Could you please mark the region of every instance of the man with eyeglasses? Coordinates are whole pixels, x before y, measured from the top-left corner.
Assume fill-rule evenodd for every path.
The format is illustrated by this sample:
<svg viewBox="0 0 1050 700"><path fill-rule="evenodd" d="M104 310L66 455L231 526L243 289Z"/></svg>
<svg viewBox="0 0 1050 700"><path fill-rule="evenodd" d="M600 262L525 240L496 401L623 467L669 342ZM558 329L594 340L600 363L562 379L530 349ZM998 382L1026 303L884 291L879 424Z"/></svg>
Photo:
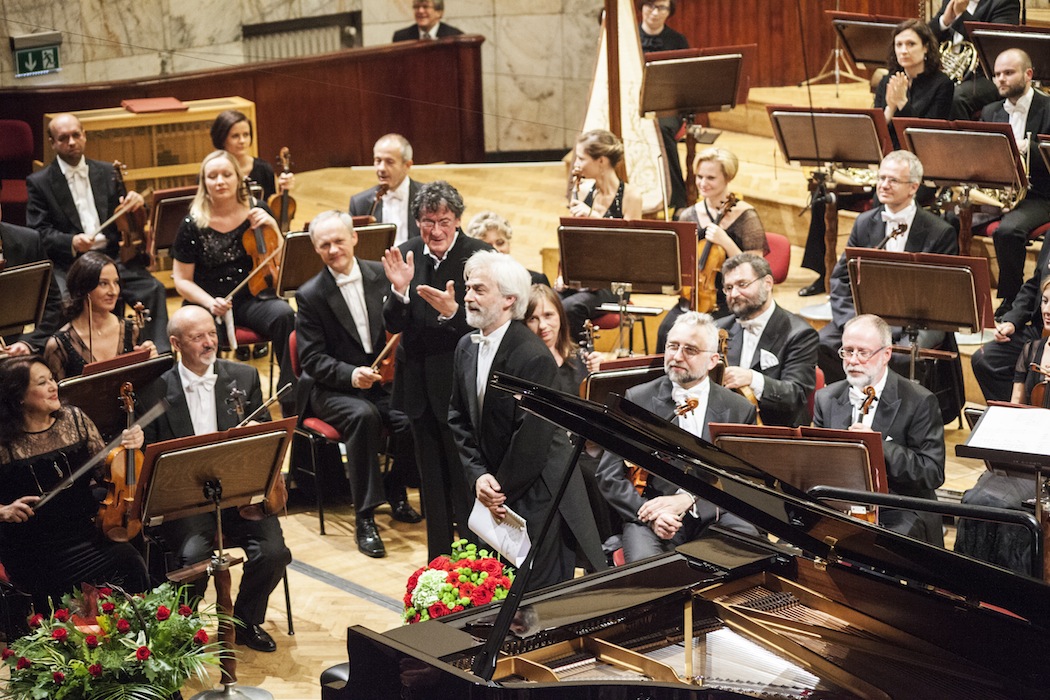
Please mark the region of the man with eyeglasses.
<svg viewBox="0 0 1050 700"><path fill-rule="evenodd" d="M466 260L478 250L493 250L487 243L466 236L460 229L460 220L465 207L460 193L445 180L423 184L412 206L421 235L385 252L382 265L393 290L384 304L383 317L388 332L403 333L396 356L392 406L409 415L421 479L421 498L427 523L429 559L449 551L456 523L464 535L472 501L459 460L459 455L447 421L453 384L454 352L459 339L473 329L466 320L464 271Z"/></svg>
<svg viewBox="0 0 1050 700"><path fill-rule="evenodd" d="M454 36L463 35L462 31L441 21L444 11L444 0L414 0L412 4L416 25L395 31L392 42L422 40L430 40Z"/></svg>
<svg viewBox="0 0 1050 700"><path fill-rule="evenodd" d="M711 316L691 311L679 316L668 333L664 358L665 376L627 390L626 399L676 424L684 430L705 440L710 440L709 422L755 424L756 408L741 396L710 381L708 373L719 361L717 346L717 328ZM607 451L602 458L596 473L601 492L624 521L622 540L625 560L631 562L672 550L676 546L696 538L709 525L717 521L720 526L744 532L757 533L756 529L744 520L682 490L665 480L626 464L623 459Z"/></svg>
<svg viewBox="0 0 1050 700"><path fill-rule="evenodd" d="M955 231L947 222L918 207L914 198L923 178L923 166L914 154L904 150L896 150L885 156L880 165L876 194L880 205L858 216L850 233L846 247L874 248L881 247L890 251L921 252L958 255L958 243ZM856 313L851 292L846 256L843 251L832 273L830 292L832 321L820 330L819 364L829 383L845 378L837 351L841 347L844 326ZM944 332L922 331L918 341L921 347L935 347L944 340Z"/></svg>
<svg viewBox="0 0 1050 700"><path fill-rule="evenodd" d="M855 431L874 431L882 434L889 493L936 500L935 490L943 484L945 455L944 430L937 398L929 391L892 371L888 366L891 354L892 333L888 324L878 316L867 314L855 317L846 323L838 353L846 378L815 392L814 426ZM938 546L943 546L943 534L940 515L882 508L879 515L879 523L889 529ZM864 412L865 387L874 387L875 398Z"/></svg>
<svg viewBox="0 0 1050 700"><path fill-rule="evenodd" d="M742 253L727 260L722 267L723 289L731 315L718 320L716 325L728 331L723 386L730 389L749 388L758 401L759 413L763 424L795 427L811 422L807 407L807 396L815 389L818 333L803 319L777 305L772 296L773 278L769 264L763 257L748 253Z"/></svg>

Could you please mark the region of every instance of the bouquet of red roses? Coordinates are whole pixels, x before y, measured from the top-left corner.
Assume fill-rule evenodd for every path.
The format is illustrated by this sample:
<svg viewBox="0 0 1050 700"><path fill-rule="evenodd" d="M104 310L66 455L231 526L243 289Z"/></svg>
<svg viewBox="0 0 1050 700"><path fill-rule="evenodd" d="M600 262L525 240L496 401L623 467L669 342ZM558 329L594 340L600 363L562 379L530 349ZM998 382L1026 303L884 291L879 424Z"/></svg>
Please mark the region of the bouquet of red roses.
<svg viewBox="0 0 1050 700"><path fill-rule="evenodd" d="M506 597L514 578L513 568L490 556L487 550L478 550L476 546L461 538L452 543L451 554L437 557L426 566L419 569L409 577L404 598L405 609L402 616L404 621L409 624L443 616L471 607L480 606Z"/></svg>

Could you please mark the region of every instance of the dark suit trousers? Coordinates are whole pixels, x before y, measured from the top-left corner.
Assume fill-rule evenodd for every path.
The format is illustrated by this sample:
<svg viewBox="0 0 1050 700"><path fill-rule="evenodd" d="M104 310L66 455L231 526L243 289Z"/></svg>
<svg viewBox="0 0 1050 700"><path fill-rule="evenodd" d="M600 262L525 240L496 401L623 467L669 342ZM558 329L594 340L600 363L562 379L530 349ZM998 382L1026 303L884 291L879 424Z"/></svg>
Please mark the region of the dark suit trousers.
<svg viewBox="0 0 1050 700"><path fill-rule="evenodd" d="M233 612L234 616L246 624L262 624L265 620L268 597L282 579L286 566L292 561L291 552L285 545L279 520L274 515L258 521L249 521L241 517L235 508L223 510L224 545L243 547L247 556L239 589ZM179 551L173 553L173 568L179 568L211 558L215 545L215 517L213 513L206 513L177 520L160 526L154 535L164 543L183 543ZM202 596L207 587L207 576L193 583L191 597Z"/></svg>
<svg viewBox="0 0 1050 700"><path fill-rule="evenodd" d="M297 381L291 367L291 359L288 352L288 339L295 326L295 313L285 300L274 298L243 297L239 296L235 299L234 310L235 323L250 329L270 340L280 368L279 388L288 383L292 383L292 389L280 403L285 416L295 415L295 386ZM220 331L220 342L225 342L225 331Z"/></svg>
<svg viewBox="0 0 1050 700"><path fill-rule="evenodd" d="M1001 99L993 82L982 75L976 75L956 86L955 85L950 120L974 120L979 118L980 110L985 106Z"/></svg>
<svg viewBox="0 0 1050 700"><path fill-rule="evenodd" d="M393 468L385 486L379 469L378 454L383 451L382 429L385 425L390 431L395 446L403 446L411 441L407 416L400 411L392 409L390 396L383 388L376 386L371 390L353 395L316 386L309 399L312 412L339 431L346 445L350 471L346 475L350 483L357 516L368 515L377 506L390 500L403 496L405 479L399 470L412 465L411 460L399 459L396 453Z"/></svg>
<svg viewBox="0 0 1050 700"><path fill-rule="evenodd" d="M428 551L428 558L432 560L442 554L447 554L455 535L455 525L459 524L459 531L462 536L473 537L466 526L473 503L473 495L468 487L455 442L447 423L447 415L439 420L428 404L421 415L411 420L411 429L421 476L421 498L426 520Z"/></svg>
<svg viewBox="0 0 1050 700"><path fill-rule="evenodd" d="M1012 393L1014 367L1025 343L1041 336L1030 324L1012 334L1007 343L990 342L981 347L971 358L972 369L986 400L1010 401Z"/></svg>
<svg viewBox="0 0 1050 700"><path fill-rule="evenodd" d="M992 237L997 256L999 268L998 298L1013 300L1024 282L1024 267L1028 237L1034 229L1050 220L1050 200L1035 196L1029 196L1014 209L1003 215L998 228Z"/></svg>

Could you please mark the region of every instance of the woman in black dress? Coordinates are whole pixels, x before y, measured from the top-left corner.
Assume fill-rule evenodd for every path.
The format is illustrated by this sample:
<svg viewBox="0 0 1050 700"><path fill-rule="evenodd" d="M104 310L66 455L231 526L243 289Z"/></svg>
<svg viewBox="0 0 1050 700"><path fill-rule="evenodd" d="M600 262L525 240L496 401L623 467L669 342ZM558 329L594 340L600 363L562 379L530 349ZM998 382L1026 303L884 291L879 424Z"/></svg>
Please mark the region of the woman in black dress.
<svg viewBox="0 0 1050 700"><path fill-rule="evenodd" d="M266 161L252 156L250 149L254 139L252 126L246 115L236 110L225 110L216 117L210 129L211 140L215 149L227 151L234 157L242 173L246 173L251 180L262 188L264 201L268 201L269 197L280 191L291 190L294 185L294 173L282 173L277 179L271 165Z"/></svg>
<svg viewBox="0 0 1050 700"><path fill-rule="evenodd" d="M55 602L85 581L94 585L117 584L132 593L145 591L150 586L145 564L132 545L107 540L93 521L100 505L92 492L92 485L101 475L101 469L85 474L36 511L34 507L40 498L106 446L94 425L80 409L60 404L56 383L49 368L39 356L23 356L0 360L0 558L13 583L32 595L38 610L47 610L48 596ZM137 427L124 433L123 445L130 448L141 447L144 433Z"/></svg>
<svg viewBox="0 0 1050 700"><path fill-rule="evenodd" d="M254 297L246 284L229 302L224 298L243 281L253 269L254 264L242 241L243 235L252 228L267 228L276 233L278 245L284 245L276 222L265 204L252 205L243 187L241 172L234 158L226 151L214 151L202 161L197 195L191 204L190 213L181 224L172 247L173 274L176 290L186 301L206 308L218 319L226 321L231 310L234 324L248 328L270 339L280 366L280 386L294 381L288 350L288 338L294 328L295 314L287 302L276 297L272 289L266 289ZM286 416L294 415L294 399L289 398L281 404ZM227 338L227 328L223 327L220 337ZM294 396L294 390L285 396Z"/></svg>
<svg viewBox="0 0 1050 700"><path fill-rule="evenodd" d="M955 85L941 70L938 44L927 24L915 19L908 19L895 27L888 59L888 73L876 88L874 107L882 109L890 126L890 134L895 148L900 148L896 134L891 122L894 117L907 117L937 119L949 119Z"/></svg>
<svg viewBox="0 0 1050 700"><path fill-rule="evenodd" d="M67 277L69 296L65 304L65 312L68 322L47 341L43 357L57 380L81 375L86 364L106 360L135 350L150 349L152 358L158 354L152 341L138 342L140 329L134 321L118 317L114 312L120 296L121 283L115 262L105 254L95 251L90 251L77 258L70 268Z"/></svg>

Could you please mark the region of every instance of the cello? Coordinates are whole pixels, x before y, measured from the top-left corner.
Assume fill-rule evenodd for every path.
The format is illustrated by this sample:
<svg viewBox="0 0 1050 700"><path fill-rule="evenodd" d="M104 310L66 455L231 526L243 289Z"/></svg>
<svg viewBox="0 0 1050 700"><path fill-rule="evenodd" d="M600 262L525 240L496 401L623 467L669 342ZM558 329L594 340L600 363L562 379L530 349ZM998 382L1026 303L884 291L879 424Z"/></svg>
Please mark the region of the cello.
<svg viewBox="0 0 1050 700"><path fill-rule="evenodd" d="M717 308L717 279L726 258L726 252L724 248L704 238L702 250L698 256L697 297L696 311L707 313ZM713 225L718 226L725 216L739 202L731 191L724 202L719 206L717 214L712 221Z"/></svg>
<svg viewBox="0 0 1050 700"><path fill-rule="evenodd" d="M107 463L109 470L107 493L100 506L97 517L98 524L104 535L109 539L116 542L128 542L140 533L142 525L141 521L131 516L138 479L144 460L143 451L119 446L111 451L107 457ZM121 386L119 399L127 418L127 429L131 429L134 423L135 396L132 383L126 382Z"/></svg>
<svg viewBox="0 0 1050 700"><path fill-rule="evenodd" d="M268 204L278 222L280 231L286 234L290 229L290 224L296 213L296 202L291 196L287 188L282 188L282 191L269 197ZM277 157L282 173L291 173L291 161L289 147L282 147Z"/></svg>

